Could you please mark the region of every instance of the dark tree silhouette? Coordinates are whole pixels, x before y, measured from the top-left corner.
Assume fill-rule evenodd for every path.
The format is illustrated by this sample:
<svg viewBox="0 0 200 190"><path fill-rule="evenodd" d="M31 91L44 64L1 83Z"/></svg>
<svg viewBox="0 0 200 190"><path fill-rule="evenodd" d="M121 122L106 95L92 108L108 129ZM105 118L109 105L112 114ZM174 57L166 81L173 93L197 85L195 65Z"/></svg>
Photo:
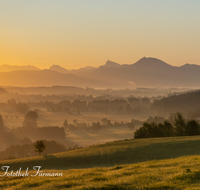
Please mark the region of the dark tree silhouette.
<svg viewBox="0 0 200 190"><path fill-rule="evenodd" d="M68 129L68 123L66 119L63 124L64 129Z"/></svg>
<svg viewBox="0 0 200 190"><path fill-rule="evenodd" d="M144 98L141 99L141 103L147 105L151 104L150 103L150 100L149 99L144 97Z"/></svg>
<svg viewBox="0 0 200 190"><path fill-rule="evenodd" d="M186 121L182 114L179 112L177 112L175 116L174 123L173 123L175 127L175 131L177 135L177 136L181 136L185 135Z"/></svg>
<svg viewBox="0 0 200 190"><path fill-rule="evenodd" d="M140 99L139 99L132 97L128 99L129 104L130 102L131 107L134 107L132 108L139 106L140 104Z"/></svg>
<svg viewBox="0 0 200 190"><path fill-rule="evenodd" d="M26 114L29 110L29 106L25 103L19 102L19 103L15 105L15 110L20 113Z"/></svg>
<svg viewBox="0 0 200 190"><path fill-rule="evenodd" d="M43 141L41 139L40 141L36 141L34 144L35 150L35 152L39 152L39 155L41 155L41 154L45 149L46 147Z"/></svg>
<svg viewBox="0 0 200 190"><path fill-rule="evenodd" d="M3 131L4 127L3 118L1 114L0 116L0 130Z"/></svg>
<svg viewBox="0 0 200 190"><path fill-rule="evenodd" d="M32 128L36 128L37 126L37 121L38 117L37 112L31 111L29 111L25 116L25 118L23 124L24 127Z"/></svg>
<svg viewBox="0 0 200 190"><path fill-rule="evenodd" d="M5 128L2 115L0 115L0 143L1 145L4 141L5 137L4 134L5 136L4 130Z"/></svg>
<svg viewBox="0 0 200 190"><path fill-rule="evenodd" d="M107 125L108 118L107 120L107 118L103 118L101 121L101 122L103 125Z"/></svg>
<svg viewBox="0 0 200 190"><path fill-rule="evenodd" d="M195 120L191 120L187 121L187 124L185 130L185 135L191 136L194 135L199 135L200 133L200 127L199 123Z"/></svg>
<svg viewBox="0 0 200 190"><path fill-rule="evenodd" d="M76 126L78 122L77 121L75 118L73 121L74 126L75 125Z"/></svg>

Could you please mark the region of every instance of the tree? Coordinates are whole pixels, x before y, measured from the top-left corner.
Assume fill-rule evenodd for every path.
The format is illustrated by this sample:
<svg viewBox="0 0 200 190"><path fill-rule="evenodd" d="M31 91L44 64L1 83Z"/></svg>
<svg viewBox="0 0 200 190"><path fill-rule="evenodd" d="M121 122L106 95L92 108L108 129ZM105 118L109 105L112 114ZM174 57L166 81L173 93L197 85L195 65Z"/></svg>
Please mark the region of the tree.
<svg viewBox="0 0 200 190"><path fill-rule="evenodd" d="M25 114L29 111L29 106L25 103L20 102L18 103L14 106L16 111L20 113Z"/></svg>
<svg viewBox="0 0 200 190"><path fill-rule="evenodd" d="M174 123L173 123L175 127L175 131L177 136L183 136L185 135L186 121L182 114L179 112L177 112L175 116Z"/></svg>
<svg viewBox="0 0 200 190"><path fill-rule="evenodd" d="M63 124L64 129L66 129L67 131L68 127L68 123L66 119Z"/></svg>
<svg viewBox="0 0 200 190"><path fill-rule="evenodd" d="M163 133L164 135L163 136L169 137L174 136L174 130L173 126L169 121L165 120L163 124Z"/></svg>
<svg viewBox="0 0 200 190"><path fill-rule="evenodd" d="M36 141L34 144L35 150L35 152L39 152L39 155L41 155L41 154L45 149L46 147L43 141L41 139L40 141Z"/></svg>
<svg viewBox="0 0 200 190"><path fill-rule="evenodd" d="M199 123L195 120L191 120L187 121L187 122L185 130L185 135L191 136L194 135L199 135L200 133L200 127Z"/></svg>
<svg viewBox="0 0 200 190"><path fill-rule="evenodd" d="M147 98L145 97L141 99L141 103L145 105L149 105L150 104L150 100Z"/></svg>
<svg viewBox="0 0 200 190"><path fill-rule="evenodd" d="M140 103L140 99L133 97L132 97L128 99L128 101L131 105L133 107L137 107Z"/></svg>
<svg viewBox="0 0 200 190"><path fill-rule="evenodd" d="M107 120L107 118L103 118L101 121L102 125L107 125L108 118Z"/></svg>
<svg viewBox="0 0 200 190"><path fill-rule="evenodd" d="M77 121L75 118L73 121L74 126L75 125L76 126L78 122Z"/></svg>
<svg viewBox="0 0 200 190"><path fill-rule="evenodd" d="M33 111L29 111L25 116L25 118L23 124L24 127L32 128L36 128L37 126L37 121L38 117L37 112Z"/></svg>
<svg viewBox="0 0 200 190"><path fill-rule="evenodd" d="M4 124L2 115L0 115L0 133L3 133L5 127Z"/></svg>
<svg viewBox="0 0 200 190"><path fill-rule="evenodd" d="M142 127L141 127L135 131L134 136L135 139L140 138L144 138L161 137L165 137L174 136L174 131L173 127L171 123L165 120L163 124L161 123L158 124L154 122L150 123L144 123Z"/></svg>
<svg viewBox="0 0 200 190"><path fill-rule="evenodd" d="M4 129L5 131L5 128L2 115L0 115L0 143L1 145L0 146L6 143L3 142L6 140ZM1 146L1 148L2 148L2 147Z"/></svg>

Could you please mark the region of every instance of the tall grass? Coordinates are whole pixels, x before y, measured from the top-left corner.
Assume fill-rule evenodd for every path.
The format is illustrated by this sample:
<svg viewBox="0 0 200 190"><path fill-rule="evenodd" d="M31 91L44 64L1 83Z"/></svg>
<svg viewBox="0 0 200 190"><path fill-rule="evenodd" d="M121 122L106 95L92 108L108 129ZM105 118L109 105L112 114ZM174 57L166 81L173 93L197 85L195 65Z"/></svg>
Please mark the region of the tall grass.
<svg viewBox="0 0 200 190"><path fill-rule="evenodd" d="M143 139L115 142L92 146L56 154L20 159L6 160L0 162L0 166L10 166L10 169L16 171L21 167L25 170L28 166L30 169L34 166L42 166L43 173L44 172L64 173L62 177L46 177L42 176L30 177L0 177L0 188L5 189L67 189L89 189L93 190L110 189L114 190L123 189L140 189L144 190L151 189L200 189L200 155L200 136L195 136L193 137L157 138L151 139Z"/></svg>
<svg viewBox="0 0 200 190"><path fill-rule="evenodd" d="M105 189L112 190L117 190L128 189L132 190L136 189L147 190L176 189L200 189L200 156L184 156L184 157L173 159L169 159L157 161L149 161L141 163L133 164L117 165L113 167L103 168L78 169L66 170L58 170L63 173L63 177L25 177L21 178L11 177L0 177L0 188L17 189L42 189L40 190L49 189L55 190L54 189L89 190L101 190ZM45 172L59 172L54 170L46 170Z"/></svg>

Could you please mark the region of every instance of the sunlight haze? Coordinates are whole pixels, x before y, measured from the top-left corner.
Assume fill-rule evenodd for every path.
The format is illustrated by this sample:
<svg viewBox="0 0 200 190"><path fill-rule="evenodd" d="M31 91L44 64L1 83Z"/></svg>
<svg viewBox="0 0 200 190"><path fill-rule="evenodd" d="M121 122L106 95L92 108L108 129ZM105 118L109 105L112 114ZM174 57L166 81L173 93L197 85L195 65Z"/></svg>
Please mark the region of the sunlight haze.
<svg viewBox="0 0 200 190"><path fill-rule="evenodd" d="M111 60L120 64L132 64L144 56L158 58L172 65L179 66L187 63L200 65L199 48L200 50L200 27L199 22L200 14L199 9L200 5L200 1L196 0L187 1L183 0L166 1L162 0L124 0L104 0L100 1L86 0L75 0L71 1L67 0L40 0L30 1L20 0L16 1L12 0L0 0L0 21L1 25L0 36L0 64L19 65L33 65L42 68L48 68L53 64L62 66L68 69L73 69L88 66L92 66L96 67L105 64L106 60Z"/></svg>

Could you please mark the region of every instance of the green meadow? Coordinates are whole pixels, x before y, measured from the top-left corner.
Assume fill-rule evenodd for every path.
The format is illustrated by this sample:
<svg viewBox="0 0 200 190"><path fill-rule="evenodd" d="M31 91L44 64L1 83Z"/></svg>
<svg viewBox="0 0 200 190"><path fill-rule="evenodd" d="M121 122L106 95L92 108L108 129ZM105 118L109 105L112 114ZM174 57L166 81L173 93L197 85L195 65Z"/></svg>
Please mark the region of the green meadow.
<svg viewBox="0 0 200 190"><path fill-rule="evenodd" d="M200 136L195 136L193 137L179 137L163 138L141 139L120 141L97 145L65 152L51 155L46 155L21 159L0 161L0 166L10 166L10 169L16 171L21 167L24 171L28 166L30 170L34 166L42 166L42 172L64 173L62 177L47 177L43 176L29 177L0 177L0 187L10 189L89 189L93 190L110 189L114 190L123 189L180 189L200 189ZM35 171L31 171L32 173L36 173ZM1 175L5 174L2 171Z"/></svg>

